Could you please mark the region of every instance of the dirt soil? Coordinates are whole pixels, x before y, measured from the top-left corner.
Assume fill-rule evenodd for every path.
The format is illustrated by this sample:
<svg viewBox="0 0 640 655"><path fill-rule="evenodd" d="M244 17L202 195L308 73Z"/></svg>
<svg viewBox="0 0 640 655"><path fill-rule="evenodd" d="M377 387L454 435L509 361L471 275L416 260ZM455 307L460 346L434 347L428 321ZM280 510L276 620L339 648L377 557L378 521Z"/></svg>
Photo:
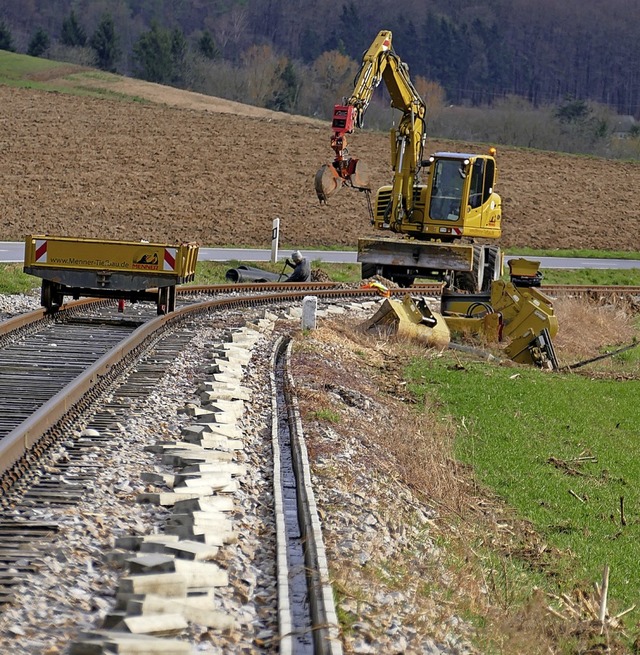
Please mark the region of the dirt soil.
<svg viewBox="0 0 640 655"><path fill-rule="evenodd" d="M330 199L328 206L320 206L313 188L313 177L320 165L332 159L329 122L275 112L126 78L111 90L149 99L149 103L98 99L0 86L0 151L0 240L21 240L29 233L170 242L195 241L204 246L270 246L272 219L281 218L281 244L305 248L327 246L355 247L358 237L372 235L364 194L345 188ZM499 178L497 189L503 197L503 247L580 248L632 251L640 249L640 210L635 195L640 186L640 164L504 147L498 150ZM350 153L370 164L374 189L390 181L388 134L361 131L350 138ZM428 140L426 150L478 151L486 146Z"/></svg>

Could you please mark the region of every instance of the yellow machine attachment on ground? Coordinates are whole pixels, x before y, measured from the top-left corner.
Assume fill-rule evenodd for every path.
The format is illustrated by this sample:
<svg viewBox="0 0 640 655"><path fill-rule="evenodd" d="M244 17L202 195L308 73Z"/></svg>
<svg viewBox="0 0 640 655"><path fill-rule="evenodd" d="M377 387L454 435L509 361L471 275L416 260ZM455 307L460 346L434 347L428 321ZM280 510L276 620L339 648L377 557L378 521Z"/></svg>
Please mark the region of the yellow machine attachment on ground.
<svg viewBox="0 0 640 655"><path fill-rule="evenodd" d="M386 336L395 335L399 338L411 339L436 347L444 348L452 344L455 338L478 338L487 343L505 342L503 350L508 357L515 362L534 365L548 369L558 369L558 363L552 341L558 330L558 323L550 299L537 288L540 282L539 263L520 259L509 261L511 281L498 280L493 282L489 294L466 294L447 292L443 293L440 313L432 312L424 298L417 299L408 294L401 300L387 298L373 317L363 325L364 330Z"/></svg>

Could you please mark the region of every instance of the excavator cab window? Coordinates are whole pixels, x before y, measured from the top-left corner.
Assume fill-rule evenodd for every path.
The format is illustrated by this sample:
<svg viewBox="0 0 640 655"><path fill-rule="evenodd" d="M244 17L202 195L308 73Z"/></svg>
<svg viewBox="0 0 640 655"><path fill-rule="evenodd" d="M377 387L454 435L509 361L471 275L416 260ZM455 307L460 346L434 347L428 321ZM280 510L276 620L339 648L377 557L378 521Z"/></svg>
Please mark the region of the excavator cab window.
<svg viewBox="0 0 640 655"><path fill-rule="evenodd" d="M487 201L490 197L493 192L494 185L495 181L495 161L491 159L483 160L486 161L483 192L483 203Z"/></svg>
<svg viewBox="0 0 640 655"><path fill-rule="evenodd" d="M485 161L482 159L478 159L473 164L471 174L469 197L469 206L473 209L480 207L483 201L484 175Z"/></svg>
<svg viewBox="0 0 640 655"><path fill-rule="evenodd" d="M460 211L464 179L461 173L460 160L437 159L433 164L432 190L429 211L430 218L434 220L449 221L458 221L460 217Z"/></svg>

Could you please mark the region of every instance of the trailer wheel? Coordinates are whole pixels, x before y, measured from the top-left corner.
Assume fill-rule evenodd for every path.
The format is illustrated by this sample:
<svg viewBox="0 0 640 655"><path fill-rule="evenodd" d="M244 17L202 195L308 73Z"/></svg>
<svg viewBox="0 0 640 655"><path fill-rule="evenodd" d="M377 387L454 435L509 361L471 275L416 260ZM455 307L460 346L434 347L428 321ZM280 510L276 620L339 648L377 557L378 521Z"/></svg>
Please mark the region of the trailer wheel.
<svg viewBox="0 0 640 655"><path fill-rule="evenodd" d="M45 308L49 312L57 311L64 301L64 296L57 284L49 280L43 280L41 287L41 306Z"/></svg>
<svg viewBox="0 0 640 655"><path fill-rule="evenodd" d="M168 293L167 312L171 312L175 311L176 299L176 286L174 285L168 288Z"/></svg>
<svg viewBox="0 0 640 655"><path fill-rule="evenodd" d="M158 289L157 308L157 315L163 315L168 312L169 298L169 287L161 287Z"/></svg>

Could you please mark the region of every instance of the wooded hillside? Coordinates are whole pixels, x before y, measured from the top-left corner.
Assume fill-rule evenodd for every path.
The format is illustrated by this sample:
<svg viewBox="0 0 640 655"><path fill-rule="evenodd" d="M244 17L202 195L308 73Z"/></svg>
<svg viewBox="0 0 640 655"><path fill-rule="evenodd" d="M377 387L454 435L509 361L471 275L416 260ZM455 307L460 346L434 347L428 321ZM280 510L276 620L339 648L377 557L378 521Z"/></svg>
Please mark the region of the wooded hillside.
<svg viewBox="0 0 640 655"><path fill-rule="evenodd" d="M481 4L470 0L403 0L391 3L374 0L368 3L289 0L68 0L5 0L0 6L0 17L11 34L13 48L25 53L39 28L55 43L60 41L64 21L73 10L88 38L93 34L106 14L113 18L113 32L118 42L118 56L114 61L115 71L132 75L140 66L140 51L136 57L135 47L141 36L155 26L183 35L190 49L207 53L223 66L250 56L264 59L269 52L286 60L279 75L295 77L295 64L312 65L324 52L335 51L357 62L380 28L393 30L396 50L411 67L412 76L421 76L442 86L449 104L492 104L511 95L521 96L536 105L557 104L568 97L606 104L621 114L640 115L640 24L637 20L638 0L488 0ZM182 80L182 86L193 89L193 80ZM291 84L294 93L300 92L299 85ZM267 48L250 54L252 47ZM318 107L315 111L321 115L326 108Z"/></svg>

